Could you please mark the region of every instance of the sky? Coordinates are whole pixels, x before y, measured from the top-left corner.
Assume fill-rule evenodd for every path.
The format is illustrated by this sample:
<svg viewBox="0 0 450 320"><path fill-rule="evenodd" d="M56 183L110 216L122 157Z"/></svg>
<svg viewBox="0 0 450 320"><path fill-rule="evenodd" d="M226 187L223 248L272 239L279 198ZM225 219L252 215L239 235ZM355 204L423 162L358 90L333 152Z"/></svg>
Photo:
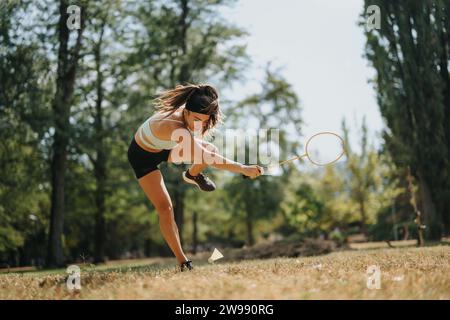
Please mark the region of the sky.
<svg viewBox="0 0 450 320"><path fill-rule="evenodd" d="M299 97L305 123L302 136L307 137L321 131L341 132L341 121L345 117L351 131L351 143L355 144L359 136L357 132L364 115L366 117L371 139L375 146L379 145L378 135L383 125L376 101L375 91L368 80L373 79L375 72L368 64L367 60L363 57L365 41L363 30L357 23L363 7L363 0L240 0L235 6L224 11L224 18L248 31L247 42L247 50L254 64L248 75L250 79L246 85L233 88L234 94L243 96L251 90L258 90L257 81L261 81L263 68L269 60L276 67L281 67L281 73L291 85Z"/></svg>

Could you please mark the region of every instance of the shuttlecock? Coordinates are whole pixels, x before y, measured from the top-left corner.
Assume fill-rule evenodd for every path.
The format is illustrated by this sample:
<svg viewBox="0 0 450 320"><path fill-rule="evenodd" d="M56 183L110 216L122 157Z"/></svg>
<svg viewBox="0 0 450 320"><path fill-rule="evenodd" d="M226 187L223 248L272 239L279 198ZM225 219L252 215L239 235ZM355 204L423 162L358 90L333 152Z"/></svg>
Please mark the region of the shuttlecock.
<svg viewBox="0 0 450 320"><path fill-rule="evenodd" d="M222 258L223 258L223 256L221 252L215 248L211 256L208 260L209 263L213 263L213 262Z"/></svg>
<svg viewBox="0 0 450 320"><path fill-rule="evenodd" d="M318 264L316 264L312 266L313 269L320 270L322 269L322 264L320 263Z"/></svg>
<svg viewBox="0 0 450 320"><path fill-rule="evenodd" d="M405 276L401 275L399 276L395 276L391 279L394 281L398 281L397 282L403 281L404 277Z"/></svg>

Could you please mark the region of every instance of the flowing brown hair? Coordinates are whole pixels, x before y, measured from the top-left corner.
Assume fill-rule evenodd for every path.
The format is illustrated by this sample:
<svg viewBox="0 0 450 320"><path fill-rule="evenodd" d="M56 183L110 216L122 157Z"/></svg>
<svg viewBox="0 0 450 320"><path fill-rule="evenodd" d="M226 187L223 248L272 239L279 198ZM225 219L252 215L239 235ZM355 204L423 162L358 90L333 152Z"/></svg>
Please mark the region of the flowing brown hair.
<svg viewBox="0 0 450 320"><path fill-rule="evenodd" d="M178 85L173 89L167 90L160 93L155 100L155 108L158 112L167 113L167 116L171 115L182 106L186 104L195 104L202 112L210 116L202 132L204 134L218 125L221 121L223 116L220 109L218 92L215 88L207 84L187 84L185 85Z"/></svg>

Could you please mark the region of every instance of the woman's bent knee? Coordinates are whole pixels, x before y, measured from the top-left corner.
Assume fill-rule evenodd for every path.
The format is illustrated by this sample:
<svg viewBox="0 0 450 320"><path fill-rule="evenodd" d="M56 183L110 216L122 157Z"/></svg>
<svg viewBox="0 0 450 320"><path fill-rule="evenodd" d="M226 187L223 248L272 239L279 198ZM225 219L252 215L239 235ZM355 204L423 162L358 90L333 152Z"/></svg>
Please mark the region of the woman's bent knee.
<svg viewBox="0 0 450 320"><path fill-rule="evenodd" d="M161 205L159 206L155 206L156 210L157 211L159 216L163 218L174 218L173 209L171 205Z"/></svg>

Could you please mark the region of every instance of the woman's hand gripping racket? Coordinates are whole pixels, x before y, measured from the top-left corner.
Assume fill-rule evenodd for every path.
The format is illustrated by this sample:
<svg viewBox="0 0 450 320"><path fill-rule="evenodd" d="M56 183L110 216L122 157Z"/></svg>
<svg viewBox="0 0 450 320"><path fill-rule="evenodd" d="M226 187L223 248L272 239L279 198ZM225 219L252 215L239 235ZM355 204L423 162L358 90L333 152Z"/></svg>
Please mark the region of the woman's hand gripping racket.
<svg viewBox="0 0 450 320"><path fill-rule="evenodd" d="M266 167L260 167L263 171L261 174L273 172L274 168L280 167L282 165L305 157L313 164L319 166L325 166L333 164L339 160L345 154L344 141L338 134L330 132L320 132L310 137L305 146L305 153L302 155L298 155L294 157ZM250 177L243 175L245 179Z"/></svg>

